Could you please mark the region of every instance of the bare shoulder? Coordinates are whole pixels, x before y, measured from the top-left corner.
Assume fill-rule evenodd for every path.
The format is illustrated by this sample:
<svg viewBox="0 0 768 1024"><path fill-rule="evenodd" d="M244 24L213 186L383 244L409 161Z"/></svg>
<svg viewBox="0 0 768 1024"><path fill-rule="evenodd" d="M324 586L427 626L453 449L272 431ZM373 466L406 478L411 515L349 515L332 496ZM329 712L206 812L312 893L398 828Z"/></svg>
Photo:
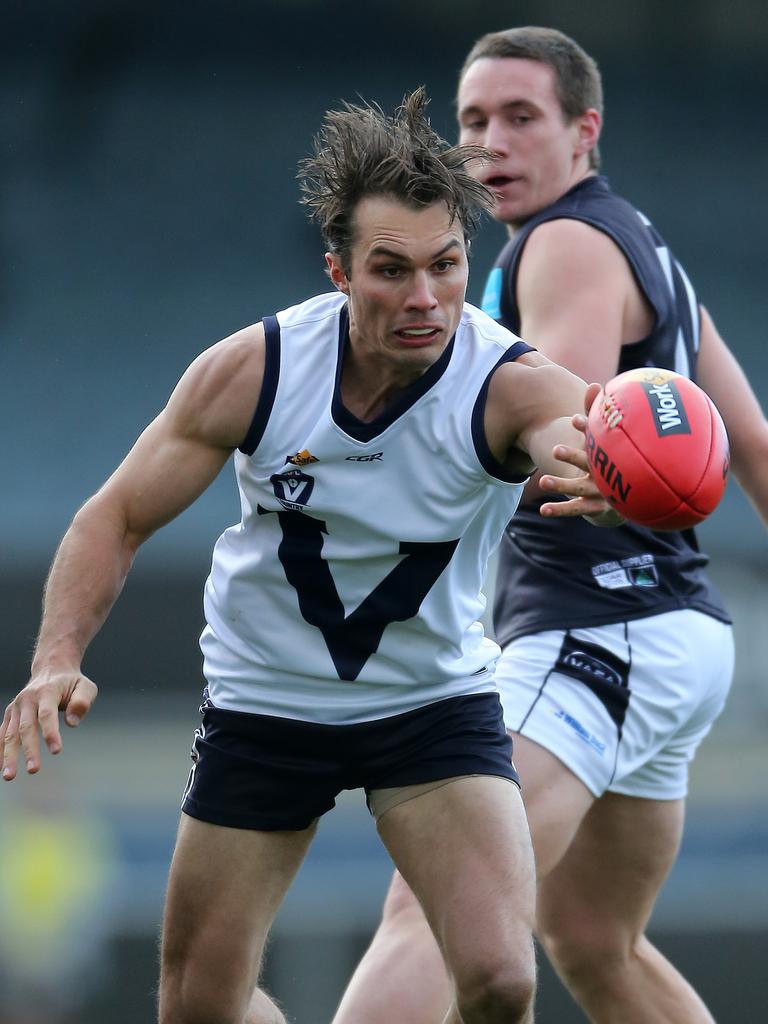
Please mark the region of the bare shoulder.
<svg viewBox="0 0 768 1024"><path fill-rule="evenodd" d="M215 344L198 356L183 375L172 395L166 411L180 433L197 438L211 445L235 448L241 443L249 427L260 395L265 366L265 342L263 325L258 323L243 329Z"/></svg>
<svg viewBox="0 0 768 1024"><path fill-rule="evenodd" d="M520 260L517 285L519 305L523 308L530 304L541 308L542 303L557 303L563 306L578 306L590 301L590 295L599 294L602 302L621 307L630 295L639 291L628 260L623 250L607 233L588 223L571 218L558 218L536 226L526 241Z"/></svg>
<svg viewBox="0 0 768 1024"><path fill-rule="evenodd" d="M624 254L608 234L583 220L576 220L571 217L560 217L554 220L547 220L531 231L524 247L520 265L545 260L560 265L581 268L585 259L621 266L626 264Z"/></svg>

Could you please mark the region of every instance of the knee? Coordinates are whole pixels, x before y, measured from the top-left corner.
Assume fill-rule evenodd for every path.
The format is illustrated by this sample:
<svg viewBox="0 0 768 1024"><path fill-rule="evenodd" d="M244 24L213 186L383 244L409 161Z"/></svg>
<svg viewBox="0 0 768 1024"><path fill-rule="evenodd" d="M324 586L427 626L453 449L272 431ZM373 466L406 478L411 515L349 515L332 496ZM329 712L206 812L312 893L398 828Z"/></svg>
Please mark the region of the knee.
<svg viewBox="0 0 768 1024"><path fill-rule="evenodd" d="M467 978L457 979L456 1004L464 1024L497 1024L523 1024L530 1019L536 984L534 955L531 949L530 957L522 958L519 962L487 963L475 968Z"/></svg>
<svg viewBox="0 0 768 1024"><path fill-rule="evenodd" d="M539 939L553 965L563 978L575 981L584 976L594 979L602 975L615 975L631 957L635 941L632 935L615 922L601 920L586 915L562 916L556 920L539 922Z"/></svg>
<svg viewBox="0 0 768 1024"><path fill-rule="evenodd" d="M241 1024L246 1007L246 1001L237 986L233 989L221 984L211 985L209 972L194 970L183 964L174 964L164 960L162 967L159 991L159 1024Z"/></svg>

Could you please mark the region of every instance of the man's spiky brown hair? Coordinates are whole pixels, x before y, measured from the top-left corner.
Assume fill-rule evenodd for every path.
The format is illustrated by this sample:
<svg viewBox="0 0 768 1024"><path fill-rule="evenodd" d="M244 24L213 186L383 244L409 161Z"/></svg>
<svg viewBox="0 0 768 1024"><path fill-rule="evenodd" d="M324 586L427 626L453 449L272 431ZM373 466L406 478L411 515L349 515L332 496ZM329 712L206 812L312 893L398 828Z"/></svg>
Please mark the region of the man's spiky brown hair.
<svg viewBox="0 0 768 1024"><path fill-rule="evenodd" d="M303 202L309 209L309 216L319 225L328 248L339 256L345 270L349 272L351 248L354 240L354 212L360 200L368 196L389 196L415 208L424 207L440 201L445 203L451 216L459 221L467 241L475 231L482 211L490 211L493 206L493 195L467 172L465 164L474 159L492 157L487 150L473 146L450 146L432 127L426 113L428 101L425 90L421 87L406 96L390 117L375 104L345 104L342 109L327 112L320 130L315 137L313 155L301 161L299 175Z"/></svg>

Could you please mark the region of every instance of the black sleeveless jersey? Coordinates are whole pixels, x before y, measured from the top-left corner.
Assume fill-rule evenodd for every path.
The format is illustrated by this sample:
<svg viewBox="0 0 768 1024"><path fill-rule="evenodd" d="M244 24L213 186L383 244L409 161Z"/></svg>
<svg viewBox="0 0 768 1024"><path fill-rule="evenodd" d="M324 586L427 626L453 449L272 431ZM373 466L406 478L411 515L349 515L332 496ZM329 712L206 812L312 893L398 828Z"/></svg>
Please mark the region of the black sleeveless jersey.
<svg viewBox="0 0 768 1024"><path fill-rule="evenodd" d="M579 628L640 618L680 608L694 608L724 621L730 621L720 596L704 570L709 559L700 551L693 531L659 532L628 524L612 529L594 527L582 518L546 520L538 514L539 503L521 505L506 533L500 549L494 618L498 641L503 645L522 635L549 629ZM604 177L589 177L528 221L504 248L488 279L482 305L484 310L518 335L521 320L516 300L516 280L522 251L531 232L543 222L564 217L583 221L606 233L622 250L656 318L652 333L643 340L623 346L616 372L649 365L670 368L695 380L700 324L699 306L687 276L649 221L626 201L613 193Z"/></svg>

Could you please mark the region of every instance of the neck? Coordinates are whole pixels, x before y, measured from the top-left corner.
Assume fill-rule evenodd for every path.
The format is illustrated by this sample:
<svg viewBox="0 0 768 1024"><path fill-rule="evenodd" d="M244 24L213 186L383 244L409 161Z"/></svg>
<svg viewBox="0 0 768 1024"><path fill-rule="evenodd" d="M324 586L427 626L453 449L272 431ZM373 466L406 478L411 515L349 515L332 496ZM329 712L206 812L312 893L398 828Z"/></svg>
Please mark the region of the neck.
<svg viewBox="0 0 768 1024"><path fill-rule="evenodd" d="M534 211L526 217L518 221L510 222L506 223L508 234L512 237L531 219L557 202L572 189L586 179L597 176L598 171L589 166L577 168L567 183L566 188L550 203L546 206Z"/></svg>
<svg viewBox="0 0 768 1024"><path fill-rule="evenodd" d="M348 411L364 423L375 419L389 407L414 383L424 374L429 367L393 368L389 362L378 359L374 354L363 356L354 350L351 345L347 345L342 370L340 391L343 404Z"/></svg>

